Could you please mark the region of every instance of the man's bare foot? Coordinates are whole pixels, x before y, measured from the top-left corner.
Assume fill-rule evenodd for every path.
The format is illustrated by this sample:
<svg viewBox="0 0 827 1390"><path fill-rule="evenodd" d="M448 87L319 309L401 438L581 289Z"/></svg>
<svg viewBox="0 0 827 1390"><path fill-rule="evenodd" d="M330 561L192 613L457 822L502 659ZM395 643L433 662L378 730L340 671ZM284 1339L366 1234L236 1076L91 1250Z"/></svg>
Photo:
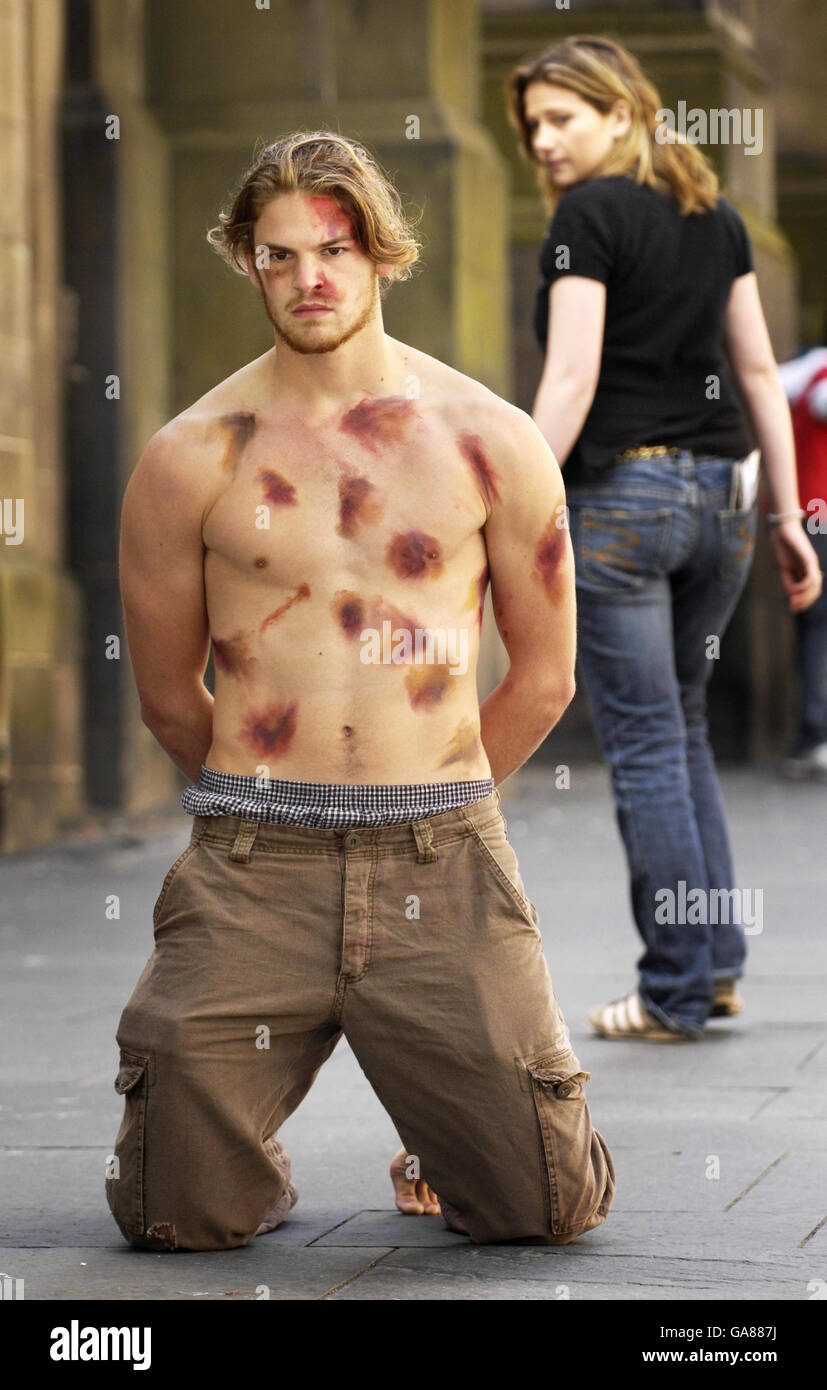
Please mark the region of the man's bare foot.
<svg viewBox="0 0 827 1390"><path fill-rule="evenodd" d="M279 1201L267 1214L253 1235L257 1236L275 1230L284 1220L298 1199L297 1190L291 1179L291 1167L289 1158L280 1142L274 1135L264 1142L264 1147L274 1167L282 1176L286 1177L288 1185Z"/></svg>
<svg viewBox="0 0 827 1390"><path fill-rule="evenodd" d="M394 1157L390 1166L390 1175L394 1186L396 1207L406 1215L440 1214L441 1209L439 1199L423 1177L416 1178L408 1176L414 1158L408 1155L405 1148L401 1148Z"/></svg>

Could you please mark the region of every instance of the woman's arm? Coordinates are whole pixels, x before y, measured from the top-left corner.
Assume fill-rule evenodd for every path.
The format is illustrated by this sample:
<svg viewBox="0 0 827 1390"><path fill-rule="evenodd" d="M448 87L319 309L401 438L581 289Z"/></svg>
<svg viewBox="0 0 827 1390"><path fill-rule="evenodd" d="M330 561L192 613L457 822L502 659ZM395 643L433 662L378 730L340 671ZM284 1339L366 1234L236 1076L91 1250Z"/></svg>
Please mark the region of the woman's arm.
<svg viewBox="0 0 827 1390"><path fill-rule="evenodd" d="M599 281L584 277L566 275L552 283L549 298L549 325L545 366L533 408L533 418L549 444L561 467L581 431L595 394L600 368L605 317L606 287Z"/></svg>
<svg viewBox="0 0 827 1390"><path fill-rule="evenodd" d="M735 279L728 300L725 323L725 339L728 356L746 404L762 455L772 513L796 513L800 507L796 469L794 441L788 403L781 383L761 305L755 273L751 272ZM822 579L818 559L800 520L794 517L771 527L771 536L774 552L791 611L796 612L808 607L820 594Z"/></svg>

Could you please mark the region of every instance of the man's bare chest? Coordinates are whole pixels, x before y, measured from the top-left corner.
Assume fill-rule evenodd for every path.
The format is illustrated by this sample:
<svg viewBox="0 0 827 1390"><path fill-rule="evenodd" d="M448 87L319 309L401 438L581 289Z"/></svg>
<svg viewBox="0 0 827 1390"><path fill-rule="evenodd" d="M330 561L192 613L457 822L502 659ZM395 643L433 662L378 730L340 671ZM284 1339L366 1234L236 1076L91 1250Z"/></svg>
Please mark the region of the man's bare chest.
<svg viewBox="0 0 827 1390"><path fill-rule="evenodd" d="M372 429L361 429L358 415L351 428L289 429L240 413L221 422L226 442L220 461L217 491L204 523L203 538L208 552L243 574L266 570L269 581L293 586L330 567L355 573L391 572L399 579L436 578L452 565L469 540L479 533L486 517L486 480L479 470L485 447L470 431L455 431L412 414L400 420L389 414ZM488 481L493 485L494 469L490 468Z"/></svg>

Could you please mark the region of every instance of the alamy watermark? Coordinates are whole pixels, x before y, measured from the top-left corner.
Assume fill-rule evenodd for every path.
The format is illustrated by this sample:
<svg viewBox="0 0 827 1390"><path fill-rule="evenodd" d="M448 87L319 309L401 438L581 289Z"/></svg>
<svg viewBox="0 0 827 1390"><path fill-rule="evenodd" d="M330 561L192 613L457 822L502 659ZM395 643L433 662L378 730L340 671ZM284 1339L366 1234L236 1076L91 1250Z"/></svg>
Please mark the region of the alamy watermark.
<svg viewBox="0 0 827 1390"><path fill-rule="evenodd" d="M449 667L451 676L465 674L468 669L468 628L424 628L394 627L392 620L383 620L381 631L376 628L365 628L360 633L361 650L360 659L363 664L433 664Z"/></svg>
<svg viewBox="0 0 827 1390"><path fill-rule="evenodd" d="M667 887L655 891L655 922L660 925L696 925L741 924L746 935L762 934L763 926L763 889L755 888L709 889L694 888L687 890L687 882L679 879L676 892Z"/></svg>
<svg viewBox="0 0 827 1390"><path fill-rule="evenodd" d="M763 108L688 108L686 101L680 100L676 111L670 108L660 108L656 114L655 140L660 144L674 143L677 138L694 144L711 145L743 145L747 155L761 154L763 147Z"/></svg>

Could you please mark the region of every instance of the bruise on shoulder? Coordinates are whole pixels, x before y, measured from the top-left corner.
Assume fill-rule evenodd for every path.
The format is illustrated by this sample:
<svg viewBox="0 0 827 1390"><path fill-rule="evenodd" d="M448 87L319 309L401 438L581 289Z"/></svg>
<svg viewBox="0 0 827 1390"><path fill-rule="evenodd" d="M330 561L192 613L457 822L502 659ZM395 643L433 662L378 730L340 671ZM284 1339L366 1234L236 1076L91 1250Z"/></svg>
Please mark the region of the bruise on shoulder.
<svg viewBox="0 0 827 1390"><path fill-rule="evenodd" d="M235 472L241 457L257 429L257 418L253 411L237 411L221 417L219 423L226 439L225 450L220 463L223 471L230 469Z"/></svg>
<svg viewBox="0 0 827 1390"><path fill-rule="evenodd" d="M400 579L420 579L437 577L444 569L441 547L435 538L417 530L396 533L389 542L386 552L386 562Z"/></svg>
<svg viewBox="0 0 827 1390"><path fill-rule="evenodd" d="M262 492L267 502L275 506L289 506L297 503L295 486L275 470L260 470L257 476L262 484Z"/></svg>
<svg viewBox="0 0 827 1390"><path fill-rule="evenodd" d="M365 625L365 605L361 597L352 591L340 590L335 593L331 606L332 613L340 629L349 640L355 639L360 633Z"/></svg>
<svg viewBox="0 0 827 1390"><path fill-rule="evenodd" d="M338 523L336 527L336 533L344 538L352 538L360 525L374 525L380 520L384 510L384 503L375 485L365 476L346 471L341 474L338 485L339 503Z"/></svg>
<svg viewBox="0 0 827 1390"><path fill-rule="evenodd" d="M552 517L542 534L535 548L533 575L542 585L548 600L553 606L558 606L564 596L565 588L558 582L560 568L564 561L567 551L567 527L558 527L556 517Z"/></svg>
<svg viewBox="0 0 827 1390"><path fill-rule="evenodd" d="M249 633L239 630L229 638L221 639L211 635L216 668L228 675L241 678L248 677L258 660L249 651Z"/></svg>
<svg viewBox="0 0 827 1390"><path fill-rule="evenodd" d="M288 749L296 732L298 701L292 701L287 703L275 702L261 708L248 711L240 731L241 738L253 751L273 757L282 756Z"/></svg>
<svg viewBox="0 0 827 1390"><path fill-rule="evenodd" d="M437 766L442 767L461 761L467 761L472 759L481 747L481 742L477 726L473 720L466 717L458 724L444 750L444 755Z"/></svg>
<svg viewBox="0 0 827 1390"><path fill-rule="evenodd" d="M265 631L268 627L276 622L298 602L308 599L311 593L309 585L304 581L288 599L262 620L259 631Z"/></svg>
<svg viewBox="0 0 827 1390"><path fill-rule="evenodd" d="M457 686L457 681L452 679L451 668L447 663L418 664L410 667L405 679L406 688L411 706L416 710L427 711L437 708L453 688Z"/></svg>
<svg viewBox="0 0 827 1390"><path fill-rule="evenodd" d="M403 440L417 415L414 401L404 396L388 396L377 398L366 397L343 415L338 427L375 454L383 452L387 447Z"/></svg>
<svg viewBox="0 0 827 1390"><path fill-rule="evenodd" d="M501 478L494 468L485 450L483 442L479 436L466 430L459 435L457 442L461 452L469 465L476 485L489 510L492 503L501 501L498 485Z"/></svg>

